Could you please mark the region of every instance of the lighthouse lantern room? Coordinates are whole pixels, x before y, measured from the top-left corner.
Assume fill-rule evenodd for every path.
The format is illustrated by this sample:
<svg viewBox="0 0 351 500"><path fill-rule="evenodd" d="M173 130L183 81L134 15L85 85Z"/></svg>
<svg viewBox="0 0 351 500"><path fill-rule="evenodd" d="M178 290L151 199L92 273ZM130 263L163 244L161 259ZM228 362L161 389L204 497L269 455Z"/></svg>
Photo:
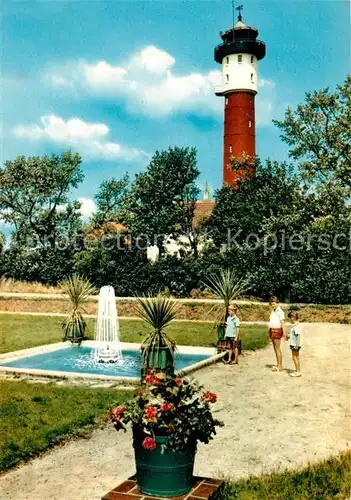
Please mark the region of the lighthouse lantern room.
<svg viewBox="0 0 351 500"><path fill-rule="evenodd" d="M223 166L223 179L225 183L235 186L238 180L254 170L254 166L249 169L235 170L230 169L230 158L255 157L255 96L258 91L258 61L264 58L266 51L266 47L264 42L257 40L258 30L243 23L241 14L242 6L238 6L239 14L237 23L230 29L220 33L223 43L215 47L214 60L222 65L222 81L220 87L216 87L216 96L224 96L224 143Z"/></svg>

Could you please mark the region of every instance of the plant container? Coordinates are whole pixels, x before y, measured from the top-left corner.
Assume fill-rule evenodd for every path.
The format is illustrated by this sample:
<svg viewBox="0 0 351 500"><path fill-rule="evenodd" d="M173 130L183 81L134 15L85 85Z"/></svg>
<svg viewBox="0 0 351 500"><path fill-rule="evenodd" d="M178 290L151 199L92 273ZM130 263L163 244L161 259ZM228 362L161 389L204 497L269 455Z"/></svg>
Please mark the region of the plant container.
<svg viewBox="0 0 351 500"><path fill-rule="evenodd" d="M145 435L140 436L138 432L133 430L133 444L135 452L136 473L138 488L144 493L151 496L162 497L173 497L183 495L190 491L194 484L193 472L196 450L196 443L189 444L188 449L183 452L175 451L168 448L163 454L161 445L167 445L169 437L165 436L155 436L156 448L153 450L145 450L142 446L142 442Z"/></svg>

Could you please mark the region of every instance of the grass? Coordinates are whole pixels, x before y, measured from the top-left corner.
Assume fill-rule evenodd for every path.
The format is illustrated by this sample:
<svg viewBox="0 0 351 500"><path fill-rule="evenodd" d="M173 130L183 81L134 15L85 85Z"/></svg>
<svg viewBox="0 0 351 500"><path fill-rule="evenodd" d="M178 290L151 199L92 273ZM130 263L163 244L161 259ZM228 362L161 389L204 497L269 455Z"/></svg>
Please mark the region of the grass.
<svg viewBox="0 0 351 500"><path fill-rule="evenodd" d="M37 384L24 381L16 381L0 380L1 405L0 412L1 422L0 445L0 470L5 470L33 457L69 437L86 435L97 423L107 419L107 410L115 404L130 396L130 392L114 389L103 389L57 386L53 384Z"/></svg>
<svg viewBox="0 0 351 500"><path fill-rule="evenodd" d="M67 314L70 310L70 302L62 293L60 297L53 297L43 292L40 296L30 297L19 294L15 296L8 297L0 296L0 310L13 312L58 313ZM347 324L351 324L351 305L324 305L282 304L283 309L287 312L290 307L298 308L301 316L301 320L305 322L323 322ZM213 306L212 302L182 302L177 318L189 320L212 320L213 316L210 312ZM238 303L239 311L239 316L241 320L250 322L261 321L267 322L269 318L269 308L267 304L253 303ZM126 317L135 317L135 301L118 299L117 303L119 315ZM86 314L96 315L98 304L97 297L91 297L85 305Z"/></svg>
<svg viewBox="0 0 351 500"><path fill-rule="evenodd" d="M227 483L224 487L218 494L216 500L336 500L347 500L351 498L351 451L349 450L327 460L322 461L299 470L286 471L279 473L273 473L241 480L231 483Z"/></svg>
<svg viewBox="0 0 351 500"><path fill-rule="evenodd" d="M62 334L61 323L63 318L52 316L42 316L3 314L1 318L0 331L0 354L13 351L62 341ZM212 346L216 341L216 333L210 323L186 322L176 322L171 325L168 331L171 338L175 340L178 345ZM241 332L244 350L254 350L264 347L268 341L265 325L242 325ZM141 321L135 320L120 320L120 333L122 341L135 342L140 342L147 332L149 327ZM87 333L89 338L93 339L94 333L94 318L87 318Z"/></svg>

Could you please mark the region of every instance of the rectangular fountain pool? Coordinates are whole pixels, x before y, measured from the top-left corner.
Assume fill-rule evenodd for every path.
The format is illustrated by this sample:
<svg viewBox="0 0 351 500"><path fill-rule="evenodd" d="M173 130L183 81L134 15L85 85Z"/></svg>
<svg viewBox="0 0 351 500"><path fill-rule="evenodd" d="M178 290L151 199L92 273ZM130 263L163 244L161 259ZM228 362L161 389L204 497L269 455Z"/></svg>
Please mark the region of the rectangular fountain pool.
<svg viewBox="0 0 351 500"><path fill-rule="evenodd" d="M98 363L93 358L93 348L84 346L73 346L71 347L58 349L53 351L24 357L8 362L2 362L0 366L27 369L31 369L60 372L67 372L81 374L105 375L113 377L134 378L140 377L140 369L141 363L139 350L123 350L123 361L116 363ZM209 354L177 353L175 357L175 366L176 370L180 370L210 357Z"/></svg>

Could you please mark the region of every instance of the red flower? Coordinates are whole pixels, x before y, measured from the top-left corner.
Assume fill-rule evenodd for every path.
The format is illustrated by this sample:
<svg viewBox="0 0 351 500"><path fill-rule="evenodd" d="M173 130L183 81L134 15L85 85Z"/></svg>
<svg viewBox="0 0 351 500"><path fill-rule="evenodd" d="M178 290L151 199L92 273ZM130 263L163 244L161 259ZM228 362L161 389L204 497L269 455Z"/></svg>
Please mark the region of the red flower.
<svg viewBox="0 0 351 500"><path fill-rule="evenodd" d="M208 391L202 395L202 397L203 401L211 403L215 403L217 400L217 395L215 393Z"/></svg>
<svg viewBox="0 0 351 500"><path fill-rule="evenodd" d="M156 420L157 415L158 411L155 407L150 406L145 409L145 415L148 420Z"/></svg>
<svg viewBox="0 0 351 500"><path fill-rule="evenodd" d="M123 406L119 406L117 407L111 411L111 412L113 419L114 419L118 420L123 413L124 413L125 409Z"/></svg>
<svg viewBox="0 0 351 500"><path fill-rule="evenodd" d="M183 380L181 378L177 377L175 380L176 385L179 387L183 385Z"/></svg>
<svg viewBox="0 0 351 500"><path fill-rule="evenodd" d="M160 411L165 413L166 412L170 411L175 409L174 405L171 403L165 403L161 405Z"/></svg>
<svg viewBox="0 0 351 500"><path fill-rule="evenodd" d="M156 447L156 443L154 439L150 437L146 437L143 441L142 445L144 449L149 450L154 450Z"/></svg>
<svg viewBox="0 0 351 500"><path fill-rule="evenodd" d="M162 382L161 381L157 376L151 375L149 375L145 377L145 383L149 384L150 385L158 385Z"/></svg>

